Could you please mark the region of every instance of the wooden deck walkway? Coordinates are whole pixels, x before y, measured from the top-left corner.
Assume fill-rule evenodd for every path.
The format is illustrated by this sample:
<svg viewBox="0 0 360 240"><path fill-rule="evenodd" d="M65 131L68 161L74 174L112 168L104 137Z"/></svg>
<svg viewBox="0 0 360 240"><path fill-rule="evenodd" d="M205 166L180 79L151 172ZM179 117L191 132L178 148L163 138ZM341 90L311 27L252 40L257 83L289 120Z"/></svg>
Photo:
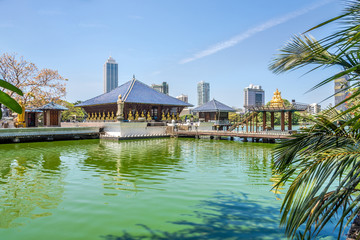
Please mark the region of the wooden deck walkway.
<svg viewBox="0 0 360 240"><path fill-rule="evenodd" d="M178 130L180 131L174 131L171 135L175 137L192 137L199 138L202 136L208 136L212 139L214 138L229 137L231 138L238 137L243 139L243 141L247 142L249 138L254 142L258 142L261 138L262 142L275 142L275 140L282 139L292 139L291 135L289 132L279 131L272 131L250 132L244 132L216 131L198 131L194 130L190 131Z"/></svg>

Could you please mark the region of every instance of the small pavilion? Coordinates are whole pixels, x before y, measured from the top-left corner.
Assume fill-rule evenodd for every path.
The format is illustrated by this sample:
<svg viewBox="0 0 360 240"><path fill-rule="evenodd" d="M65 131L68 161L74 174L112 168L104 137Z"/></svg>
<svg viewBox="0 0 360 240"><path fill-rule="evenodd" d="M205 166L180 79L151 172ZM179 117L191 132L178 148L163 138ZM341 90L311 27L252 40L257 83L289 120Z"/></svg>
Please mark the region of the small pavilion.
<svg viewBox="0 0 360 240"><path fill-rule="evenodd" d="M275 113L280 112L281 116L280 114L281 131L285 131L285 116L287 113L288 117L288 130L292 130L292 116L294 112L299 111L304 111L306 110L308 105L304 104L300 104L293 101L291 105L289 106L285 106L284 101L281 97L281 92L279 92L277 88L273 96L269 106L248 106L247 109L252 112L261 113L263 114L263 121L262 126L263 130L268 129L266 125L266 121L267 121L266 117L268 112L270 113L270 126L272 130L274 129Z"/></svg>
<svg viewBox="0 0 360 240"><path fill-rule="evenodd" d="M133 75L133 79L125 83L111 91L85 101L75 106L78 107L82 107L88 114L87 121L114 121L118 120L133 121L164 121L179 120L179 115L184 107L191 107L192 105L175 98L159 92L138 80Z"/></svg>
<svg viewBox="0 0 360 240"><path fill-rule="evenodd" d="M193 109L192 112L197 113L198 113L199 119L200 120L202 120L206 122L212 122L216 123L214 125L220 129L222 129L225 127L230 126L229 121L229 112L234 112L236 111L232 108L214 99L204 104Z"/></svg>
<svg viewBox="0 0 360 240"><path fill-rule="evenodd" d="M49 103L36 109L37 110L42 110L43 112L44 122L44 126L47 127L60 127L61 125L61 112L65 110L67 110L69 109L65 107L60 105L53 102L51 102Z"/></svg>

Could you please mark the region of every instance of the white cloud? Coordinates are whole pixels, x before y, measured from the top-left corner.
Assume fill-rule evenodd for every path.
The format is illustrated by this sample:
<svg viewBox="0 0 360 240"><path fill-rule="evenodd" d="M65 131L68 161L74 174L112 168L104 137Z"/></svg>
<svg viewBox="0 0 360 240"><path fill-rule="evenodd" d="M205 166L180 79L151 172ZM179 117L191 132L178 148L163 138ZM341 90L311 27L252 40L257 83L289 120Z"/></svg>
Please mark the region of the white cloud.
<svg viewBox="0 0 360 240"><path fill-rule="evenodd" d="M232 47L236 45L246 39L249 38L258 33L286 22L297 17L305 14L335 0L324 0L316 3L307 7L303 8L287 14L278 18L272 19L266 22L259 25L231 38L231 39L218 43L206 49L195 54L191 57L183 59L178 64L183 64L191 62L196 60L216 53L227 48Z"/></svg>

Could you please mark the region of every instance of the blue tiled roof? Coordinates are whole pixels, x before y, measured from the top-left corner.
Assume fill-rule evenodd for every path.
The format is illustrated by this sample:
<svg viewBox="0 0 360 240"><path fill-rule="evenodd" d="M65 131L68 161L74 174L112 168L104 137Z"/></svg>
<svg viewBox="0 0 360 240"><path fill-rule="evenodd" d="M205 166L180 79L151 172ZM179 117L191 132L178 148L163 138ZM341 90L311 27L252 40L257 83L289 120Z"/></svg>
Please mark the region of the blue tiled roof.
<svg viewBox="0 0 360 240"><path fill-rule="evenodd" d="M182 106L187 107L192 105L175 98L159 92L157 90L153 89L140 81L134 78L133 80L129 81L118 87L108 93L105 93L76 105L76 107L88 106L95 105L111 103L116 103L119 95L121 94L124 102L129 103L137 103L152 104L163 105Z"/></svg>
<svg viewBox="0 0 360 240"><path fill-rule="evenodd" d="M67 110L69 109L65 107L60 105L53 102L51 102L41 107L35 109L38 110L57 110L64 111L62 110Z"/></svg>
<svg viewBox="0 0 360 240"><path fill-rule="evenodd" d="M232 108L214 99L200 106L193 109L192 111L195 112L234 112L236 111Z"/></svg>

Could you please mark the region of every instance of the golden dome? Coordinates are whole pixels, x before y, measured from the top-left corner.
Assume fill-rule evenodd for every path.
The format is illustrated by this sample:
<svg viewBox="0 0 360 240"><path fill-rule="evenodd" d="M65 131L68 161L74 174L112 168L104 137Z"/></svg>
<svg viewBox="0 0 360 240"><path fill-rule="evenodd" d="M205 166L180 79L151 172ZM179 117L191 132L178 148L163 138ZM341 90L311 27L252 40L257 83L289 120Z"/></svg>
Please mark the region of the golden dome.
<svg viewBox="0 0 360 240"><path fill-rule="evenodd" d="M284 107L284 101L281 97L281 92L277 91L279 90L277 88L276 91L275 91L271 101L270 102L270 107Z"/></svg>

